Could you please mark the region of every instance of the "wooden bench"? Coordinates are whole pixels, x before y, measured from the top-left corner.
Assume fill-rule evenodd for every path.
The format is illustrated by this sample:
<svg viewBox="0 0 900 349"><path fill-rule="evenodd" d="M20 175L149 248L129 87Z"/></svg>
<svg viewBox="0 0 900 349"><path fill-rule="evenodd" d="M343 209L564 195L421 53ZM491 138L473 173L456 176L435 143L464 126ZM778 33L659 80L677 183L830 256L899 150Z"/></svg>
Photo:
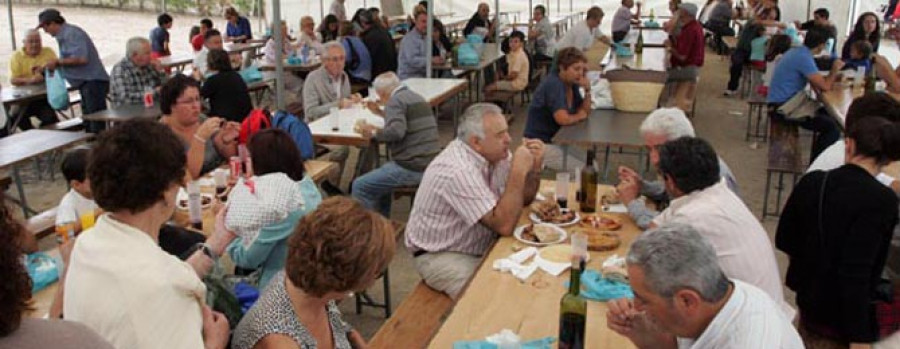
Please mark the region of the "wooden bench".
<svg viewBox="0 0 900 349"><path fill-rule="evenodd" d="M798 125L770 119L769 145L766 183L764 194L762 218L769 216L779 217L782 204L781 198L785 188L783 181L786 175L791 177L791 185L795 184L804 171L799 140L799 130ZM769 209L769 193L771 189L773 176L777 176L775 205L774 209Z"/></svg>
<svg viewBox="0 0 900 349"><path fill-rule="evenodd" d="M446 294L433 290L423 282L419 282L415 288L399 306L392 317L385 322L371 340L369 344L373 348L424 348L435 334L452 308L453 302Z"/></svg>
<svg viewBox="0 0 900 349"><path fill-rule="evenodd" d="M514 97L519 93L512 91L494 90L485 94L484 99L485 102L497 104L499 106L503 109L504 113L511 113L512 105Z"/></svg>
<svg viewBox="0 0 900 349"><path fill-rule="evenodd" d="M57 212L57 208L55 207L43 212L28 219L26 223L26 229L37 237L37 239L41 239L55 232L55 225Z"/></svg>
<svg viewBox="0 0 900 349"><path fill-rule="evenodd" d="M768 124L767 103L765 97L754 95L747 100L748 106L747 124L746 126L745 141L748 141L753 138L766 142L768 138Z"/></svg>

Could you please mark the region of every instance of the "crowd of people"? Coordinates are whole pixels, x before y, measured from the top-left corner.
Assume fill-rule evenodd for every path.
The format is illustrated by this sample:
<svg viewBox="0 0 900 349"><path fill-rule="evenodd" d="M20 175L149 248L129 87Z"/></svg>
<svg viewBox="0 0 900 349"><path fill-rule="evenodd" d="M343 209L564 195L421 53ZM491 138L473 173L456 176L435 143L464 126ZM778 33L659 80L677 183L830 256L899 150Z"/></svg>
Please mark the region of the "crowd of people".
<svg viewBox="0 0 900 349"><path fill-rule="evenodd" d="M357 131L363 139L385 143L389 161L351 180L349 195L326 198L306 171L304 158L291 135L280 129L256 130L247 135L242 124L254 107L240 70L245 59L224 49L224 43L254 40L248 20L229 7L224 35L206 18L188 41L195 52L192 76L168 73L158 60L170 55L172 16L162 13L149 36L127 39L124 57L107 73L89 36L54 9L41 11L38 26L58 40L61 53L42 47L38 30L30 30L11 61L12 85L42 84L45 71L63 70L70 85L79 90L85 115L112 106L139 104L151 93L161 112L161 119L128 121L100 133L91 147L66 152L61 168L70 189L60 203L56 220L81 231L78 216L97 214L96 224L86 233L59 246L64 264L49 320L27 319L31 283L20 257L38 249L33 237L5 206L0 207L0 276L10 284L0 290L0 346L22 347L171 348L366 347L364 337L343 319L336 304L366 289L385 273L397 249L391 215L394 188L418 186L403 240L424 283L457 301L498 237L508 237L537 195L544 170L563 171L586 165L578 149L568 152L552 141L561 128L585 122L593 109L586 51L599 44L621 43L642 18L642 4L624 0L614 15L610 37L599 31L605 13L595 5L561 38L555 34L543 5L535 6L528 32L510 31L504 69L497 72L485 91L524 91L536 61L551 67L531 94L523 135L512 135L501 106L479 102L464 109L454 139L442 147L434 108L403 80L426 76L428 63L445 65L455 45L438 19L429 39L427 1L413 9L407 33L396 44L388 22L377 8L359 9L349 16L343 0L334 0L319 27L309 15L300 19L300 36L292 38L284 21L271 23L283 41L267 38L261 59L268 62L298 54L318 56L322 66L306 74L285 76L286 87L302 106L296 113L307 123L359 104L384 120L383 128L363 123ZM877 15L862 13L838 56L836 29L824 7L807 23L783 23L777 1L759 0L735 6L732 0L711 0L703 7L671 0L668 7L674 17L664 23L667 78L673 98L645 117L638 130L658 178L647 178L629 166L617 168L616 190L630 217L643 231L628 249L627 270L634 298L608 301L607 326L640 347L888 348L900 341L897 288L883 278L898 217L900 182L882 173L884 165L900 160L900 103L887 93L869 93L853 102L842 126L823 110L798 120L780 107L810 86L819 93L833 89L846 66L874 70L891 92L900 92L900 74L878 52L883 32ZM720 49L734 19L746 20L732 54L726 96L734 95L746 64L765 74L763 93L771 122L815 130L810 169L789 195L773 241L743 201L735 175L709 142L697 136L690 117L709 35L712 49ZM244 137L252 177L237 179L228 206L218 211L210 236L172 230L170 222L180 187L215 170L240 153L238 144ZM258 271L259 299L236 324L208 306L206 278L224 254L239 268ZM491 41L500 28L487 3L480 3L462 32ZM43 126L56 120L53 108L43 100L23 106L23 114L37 116ZM327 146L327 158L343 167L351 150L346 146ZM775 249L788 255L787 276L781 279ZM367 101L351 87L361 84L371 87ZM796 293L796 303L786 298L784 285ZM89 131L101 132L101 124L90 124ZM803 40L788 31L804 30Z"/></svg>

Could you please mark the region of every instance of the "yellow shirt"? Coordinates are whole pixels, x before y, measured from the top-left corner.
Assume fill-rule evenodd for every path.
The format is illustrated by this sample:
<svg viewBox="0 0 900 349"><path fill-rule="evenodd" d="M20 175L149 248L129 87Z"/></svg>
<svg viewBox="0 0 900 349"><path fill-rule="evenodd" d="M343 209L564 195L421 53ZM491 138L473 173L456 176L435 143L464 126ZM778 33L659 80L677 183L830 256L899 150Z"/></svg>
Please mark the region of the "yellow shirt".
<svg viewBox="0 0 900 349"><path fill-rule="evenodd" d="M529 62L527 56L522 49L514 52L510 52L507 56L508 68L508 72L518 72L517 78L511 82L512 86L517 90L524 90L528 84Z"/></svg>
<svg viewBox="0 0 900 349"><path fill-rule="evenodd" d="M32 67L44 65L50 61L57 58L56 54L51 48L43 47L37 56L29 56L24 52L24 48L16 51L13 56L9 64L10 72L10 78L31 78L42 73L37 71L33 73L32 71Z"/></svg>

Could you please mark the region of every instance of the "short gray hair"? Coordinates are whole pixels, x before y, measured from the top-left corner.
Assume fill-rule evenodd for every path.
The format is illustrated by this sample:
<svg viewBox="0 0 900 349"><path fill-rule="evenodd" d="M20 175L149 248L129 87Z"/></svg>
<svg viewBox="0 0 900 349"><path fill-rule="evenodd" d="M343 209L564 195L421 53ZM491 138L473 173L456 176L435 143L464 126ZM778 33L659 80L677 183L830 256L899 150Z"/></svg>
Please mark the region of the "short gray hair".
<svg viewBox="0 0 900 349"><path fill-rule="evenodd" d="M691 289L699 293L703 301L714 302L721 300L727 293L729 282L718 264L716 253L711 243L691 226L682 224L671 224L646 231L637 238L632 244L626 258L629 266L638 267L643 271L646 285L650 291L664 298L672 298L678 290Z"/></svg>
<svg viewBox="0 0 900 349"><path fill-rule="evenodd" d="M340 49L342 53L345 53L343 45L339 42L334 40L328 42L323 45L323 51L322 55L324 59L330 57L330 53L331 49L335 48Z"/></svg>
<svg viewBox="0 0 900 349"><path fill-rule="evenodd" d="M473 136L483 140L485 136L483 119L486 114L494 114L503 115L502 109L496 105L491 103L476 103L467 108L461 117L457 132L457 138L467 142L470 137Z"/></svg>
<svg viewBox="0 0 900 349"><path fill-rule="evenodd" d="M134 54L142 49L144 44L150 45L150 41L143 37L133 37L128 40L126 46L126 57L130 59Z"/></svg>
<svg viewBox="0 0 900 349"><path fill-rule="evenodd" d="M660 108L650 113L641 124L640 129L640 134L653 134L666 136L666 140L674 140L683 137L695 137L695 130L683 111L677 108Z"/></svg>
<svg viewBox="0 0 900 349"><path fill-rule="evenodd" d="M393 72L389 71L381 74L376 77L372 83L373 88L378 92L390 92L397 88L401 83L399 77Z"/></svg>

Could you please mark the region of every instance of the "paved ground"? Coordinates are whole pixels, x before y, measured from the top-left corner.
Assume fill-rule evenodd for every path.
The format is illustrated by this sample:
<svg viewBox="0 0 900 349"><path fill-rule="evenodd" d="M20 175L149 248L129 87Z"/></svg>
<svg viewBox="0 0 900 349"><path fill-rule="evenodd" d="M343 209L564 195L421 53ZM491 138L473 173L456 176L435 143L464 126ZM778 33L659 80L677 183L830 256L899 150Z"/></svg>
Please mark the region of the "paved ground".
<svg viewBox="0 0 900 349"><path fill-rule="evenodd" d="M765 174L766 144L753 145L744 141L746 104L740 99L721 97L727 78L727 62L708 52L702 75L694 121L699 136L708 139L715 147L720 156L730 165L738 180L743 199L754 213L759 215L761 211ZM112 64L122 56L124 38L134 35L145 35L155 24L154 17L147 14L129 13L125 15L109 10L87 9L63 9L63 14L70 22L80 24L92 35L99 46L106 64ZM65 186L58 173L52 182L46 175L39 181L34 174L33 165L26 169L27 179L26 190L33 205L37 208L47 208L56 205L65 190ZM391 266L391 289L395 307L405 297L419 279L411 264L411 256L404 248L400 248ZM341 305L348 320L368 337L375 333L383 321L383 312L375 309L365 309L361 315L356 315L350 300ZM196 22L193 18L189 20L180 16L176 18L176 29L172 29L172 37L176 40L173 46L175 51L187 52L187 27L179 27L184 21ZM16 6L16 28L34 25L39 7ZM511 133L518 144L524 126L526 109L518 105L515 109L517 117L511 124ZM394 206L394 219L406 220L410 203L405 199ZM440 125L442 140L446 143L452 136L451 123L445 118ZM634 156L613 156L611 164L635 164ZM6 82L6 61L9 55L1 55L0 60L0 81ZM774 232L777 220L770 218L763 222L771 236ZM381 300L381 281L372 287L372 296ZM0 52L10 52L8 39L0 39ZM0 35L6 35L8 30L6 20L0 22ZM786 263L784 256L778 253L779 263L783 274ZM48 38L44 43L55 48L55 42ZM809 143L808 138L803 138L805 146ZM9 193L15 195L14 190Z"/></svg>

